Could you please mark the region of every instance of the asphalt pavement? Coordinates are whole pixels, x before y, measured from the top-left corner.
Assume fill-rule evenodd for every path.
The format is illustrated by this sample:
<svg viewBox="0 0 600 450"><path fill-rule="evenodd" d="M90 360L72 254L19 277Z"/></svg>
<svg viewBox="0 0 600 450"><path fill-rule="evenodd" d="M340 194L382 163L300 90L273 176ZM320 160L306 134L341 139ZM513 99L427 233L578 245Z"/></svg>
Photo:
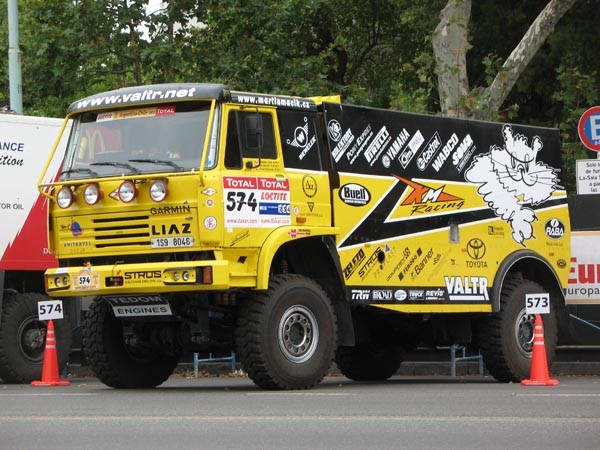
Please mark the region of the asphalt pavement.
<svg viewBox="0 0 600 450"><path fill-rule="evenodd" d="M559 386L541 388L499 383L486 376L396 376L384 383L357 383L341 377L328 377L314 389L306 391L266 391L258 388L245 376L193 377L179 375L172 377L159 388L144 390L117 390L106 387L93 378L72 378L70 387L40 388L23 385L0 385L0 449L8 450L126 449L130 450L177 449L362 449L473 449L498 450L598 449L600 440L600 377L561 377Z"/></svg>

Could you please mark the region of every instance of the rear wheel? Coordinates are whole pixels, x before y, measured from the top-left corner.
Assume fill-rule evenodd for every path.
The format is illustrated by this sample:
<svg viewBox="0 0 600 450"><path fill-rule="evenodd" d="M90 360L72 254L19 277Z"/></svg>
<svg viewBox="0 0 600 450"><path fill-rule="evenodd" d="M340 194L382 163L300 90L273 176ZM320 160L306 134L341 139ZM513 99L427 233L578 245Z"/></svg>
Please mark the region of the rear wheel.
<svg viewBox="0 0 600 450"><path fill-rule="evenodd" d="M320 382L331 365L337 341L337 328L335 312L331 303L324 290L316 283L302 275L274 275L267 291L248 298L240 309L236 330L236 342L237 354L244 369L256 385L268 389L307 389Z"/></svg>
<svg viewBox="0 0 600 450"><path fill-rule="evenodd" d="M479 321L476 328L477 332L477 339L487 370L498 380L504 382L518 382L529 377L530 373L534 333L534 324L535 316L526 313L525 304L525 298L527 294L541 293L545 291L539 284L530 280L522 280L514 278L506 281L502 291L500 303L501 311ZM548 366L553 362L557 341L557 324L556 313L552 304L550 313L542 316L543 321L545 344Z"/></svg>
<svg viewBox="0 0 600 450"><path fill-rule="evenodd" d="M40 293L10 293L4 296L2 318L0 325L0 378L6 383L28 383L41 378L47 328L47 323L38 320L38 302L50 300L50 298ZM56 337L58 365L61 370L66 365L71 348L72 335L71 325L67 317L60 320L55 320L54 325Z"/></svg>
<svg viewBox="0 0 600 450"><path fill-rule="evenodd" d="M340 347L336 354L336 359L338 368L344 376L353 380L360 381L380 381L388 379L397 372L403 360L404 352L402 348L383 345L380 345L375 342L362 342L353 347Z"/></svg>
<svg viewBox="0 0 600 450"><path fill-rule="evenodd" d="M174 371L178 363L178 357L158 350L156 348L139 346L134 347L126 344L124 340L122 322L115 317L109 304L103 300L99 300L92 303L86 315L83 337L83 345L85 354L90 366L100 380L106 385L116 388L153 388L163 383Z"/></svg>

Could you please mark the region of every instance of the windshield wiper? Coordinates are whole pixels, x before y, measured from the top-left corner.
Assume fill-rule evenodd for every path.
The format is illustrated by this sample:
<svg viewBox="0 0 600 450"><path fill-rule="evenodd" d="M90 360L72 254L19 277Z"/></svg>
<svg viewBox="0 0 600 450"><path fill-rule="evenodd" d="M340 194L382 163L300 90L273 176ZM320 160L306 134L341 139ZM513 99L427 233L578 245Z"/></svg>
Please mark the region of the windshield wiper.
<svg viewBox="0 0 600 450"><path fill-rule="evenodd" d="M177 170L184 170L185 168L169 160L145 159L130 159L129 162L142 163L151 163L156 164L167 165L172 167Z"/></svg>
<svg viewBox="0 0 600 450"><path fill-rule="evenodd" d="M96 163L92 163L89 165L98 166L109 166L125 168L136 174L141 173L138 169L127 163L115 162L94 162Z"/></svg>
<svg viewBox="0 0 600 450"><path fill-rule="evenodd" d="M70 169L60 172L60 176L69 174L74 173L86 173L93 177L98 177L98 174L92 170L87 168L77 168L73 169Z"/></svg>

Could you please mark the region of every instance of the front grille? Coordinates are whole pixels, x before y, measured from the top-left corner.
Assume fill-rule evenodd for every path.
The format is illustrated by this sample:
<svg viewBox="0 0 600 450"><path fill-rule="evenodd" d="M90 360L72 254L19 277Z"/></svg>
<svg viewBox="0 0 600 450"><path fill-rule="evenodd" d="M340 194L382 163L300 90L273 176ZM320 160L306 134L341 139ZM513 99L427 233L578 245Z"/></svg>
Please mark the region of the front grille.
<svg viewBox="0 0 600 450"><path fill-rule="evenodd" d="M134 246L140 245L150 246L150 217L147 215L141 215L133 216L121 215L108 218L98 218L92 220L94 244L97 249L113 247Z"/></svg>

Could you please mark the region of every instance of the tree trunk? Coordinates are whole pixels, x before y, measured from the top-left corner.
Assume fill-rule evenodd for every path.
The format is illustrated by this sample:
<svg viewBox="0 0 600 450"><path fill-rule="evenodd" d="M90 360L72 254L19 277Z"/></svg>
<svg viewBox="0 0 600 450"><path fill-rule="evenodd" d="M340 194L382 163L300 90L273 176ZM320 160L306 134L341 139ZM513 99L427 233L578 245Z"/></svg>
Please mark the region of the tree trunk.
<svg viewBox="0 0 600 450"><path fill-rule="evenodd" d="M470 90L466 73L466 55L469 45L466 34L471 5L471 0L450 0L440 14L440 21L433 35L433 46L437 69L441 110L443 114L452 117L467 117L479 119L497 119L498 112L515 83L530 61L554 29L555 25L577 0L551 0L540 13L507 59L491 84L485 88L476 87Z"/></svg>
<svg viewBox="0 0 600 450"><path fill-rule="evenodd" d="M466 53L468 48L467 29L471 8L471 0L449 0L440 15L440 21L433 34L432 42L436 61L436 70L438 77L438 88L442 113L449 117L460 117L464 115L464 100L467 96L469 91L469 85L466 66Z"/></svg>

